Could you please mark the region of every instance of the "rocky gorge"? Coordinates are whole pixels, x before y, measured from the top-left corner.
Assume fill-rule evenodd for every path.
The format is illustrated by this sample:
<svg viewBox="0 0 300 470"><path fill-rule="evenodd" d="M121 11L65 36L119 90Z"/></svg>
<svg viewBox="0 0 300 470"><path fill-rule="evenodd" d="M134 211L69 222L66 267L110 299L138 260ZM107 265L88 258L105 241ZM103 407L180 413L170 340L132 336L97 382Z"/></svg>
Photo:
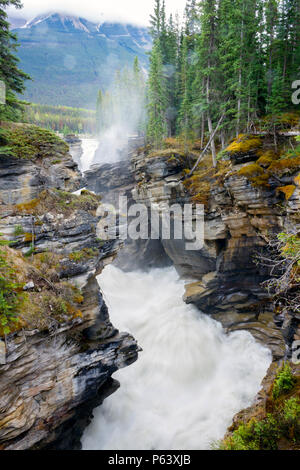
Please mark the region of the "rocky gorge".
<svg viewBox="0 0 300 470"><path fill-rule="evenodd" d="M269 136L241 135L229 144L216 168L212 168L209 157L204 158L192 177L189 170L199 153L197 143L187 150L175 142L167 142L164 149L156 151L147 147L130 147L129 158L116 163L95 165L82 176L65 143L49 134L24 126L9 125L8 130L16 143L20 137L36 142L26 152L26 158L20 158L19 147L15 142L15 154L1 154L0 165L0 232L3 238L13 243L4 249L12 263L24 294L20 322L1 342L0 386L2 391L0 403L0 445L6 449L80 448L80 437L94 410L118 385L111 377L115 371L136 361L139 349L136 340L129 334L120 332L111 324L108 311L96 279L106 265L112 263L126 272L136 268L145 270L172 265L186 282L184 300L221 323L227 332L246 330L272 351L274 363L290 356L293 342L300 337L299 318L287 309L274 312L271 299L262 284L269 276L268 269L257 261L267 248L268 238L282 231L299 233L299 164L296 156L284 156L289 142L282 137L282 155L278 155ZM186 251L185 240L127 240L121 248L119 241L99 238L98 227L110 225L106 203L117 207L119 195L127 196L129 203L141 203L150 208L154 205L161 215L166 205L196 202L205 206L205 241L202 250ZM267 395L256 400L268 410ZM76 152L80 156L79 141L72 139ZM273 364L267 377L275 376Z"/></svg>
<svg viewBox="0 0 300 470"><path fill-rule="evenodd" d="M274 316L269 296L262 284L268 277L268 271L258 260L266 248L268 237L284 230L299 233L299 193L298 166L283 171L283 185L295 184L292 196L286 199L283 192L278 191L279 184L276 175L271 176L271 185L253 185L248 177L243 175L242 169L250 167L272 149L272 143L266 138L252 140L244 136L238 142L242 148L243 140L250 143L250 149L233 151L214 171L207 160L200 164L198 172L189 179L183 179L187 168L187 157L181 149L170 148L154 153L142 147L131 154L131 163L96 166L85 174L88 188L103 195L116 205L119 194L127 195L130 203L135 202L144 204L149 208L154 205L162 212L165 204L169 206L195 201L205 205L205 244L200 251L186 251L185 240L139 240L135 247L129 240L121 254L122 258L138 259L142 249L144 257L148 248L151 253L152 265L144 258L144 268L171 262L183 278L195 280L186 284L185 302L194 304L203 312L220 321L228 331L249 330L257 340L271 349L275 360L284 358L293 341L299 337L299 319L286 312ZM194 158L195 150L191 150L189 158Z"/></svg>
<svg viewBox="0 0 300 470"><path fill-rule="evenodd" d="M81 433L89 420L93 409L119 386L111 377L117 369L128 365L137 359L138 351L137 343L131 335L119 332L110 322L108 311L95 278L107 263L115 257L118 249L115 241L102 242L95 236L99 218L96 214L101 200L87 191L75 195L71 193L84 185L76 164L68 152L68 146L49 132L30 126L1 124L7 131L11 149L2 151L0 160L1 182L0 194L1 229L2 239L10 242L10 246L4 246L1 252L7 267L7 274L19 287L20 302L17 323L9 319L9 330L1 330L0 383L1 394L0 405L0 444L2 449L18 450L48 448L79 449Z"/></svg>
<svg viewBox="0 0 300 470"><path fill-rule="evenodd" d="M277 138L279 142L275 146L273 136L263 132L259 134L243 134L232 140L222 153L216 169L211 168L210 156L203 158L194 174L190 176L190 169L198 154L197 143L187 150L173 139L168 139L163 150L154 150L148 147L137 148L131 155L131 164L124 165L121 179L119 165L98 165L86 174L87 187L97 192L95 181L101 182L103 177L109 183L100 189L112 201L111 195L121 194L128 195L129 203L142 203L150 209L153 205L163 218L164 207L192 202L203 204L205 211L205 235L204 247L200 250L188 252L185 248L185 240L140 240L136 243L126 242L117 263L124 270L134 266L146 270L171 263L186 282L184 300L221 323L227 332L247 331L260 343L272 352L273 362L263 383L263 387L252 406L236 416L226 438L228 443L243 423L266 422L271 413L278 413L277 406L273 404L272 392L280 366L284 361L291 357L293 345L300 337L299 315L284 305L275 307L270 294L264 284L270 276L269 266L264 265L263 260L268 253L270 241L282 232L299 234L299 146L296 152L293 140L300 132L295 128L286 132L279 132ZM283 449L296 447L286 439L281 439L276 445ZM295 386L289 396L291 401L299 399L299 387ZM300 373L299 366L293 365L292 369L298 385Z"/></svg>

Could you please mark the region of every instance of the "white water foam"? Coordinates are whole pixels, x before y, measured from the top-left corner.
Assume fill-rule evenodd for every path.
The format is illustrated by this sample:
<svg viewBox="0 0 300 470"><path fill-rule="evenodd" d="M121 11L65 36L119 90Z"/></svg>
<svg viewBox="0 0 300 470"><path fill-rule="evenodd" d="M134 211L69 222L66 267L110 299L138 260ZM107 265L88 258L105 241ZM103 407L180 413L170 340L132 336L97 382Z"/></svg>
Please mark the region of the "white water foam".
<svg viewBox="0 0 300 470"><path fill-rule="evenodd" d="M120 389L105 400L104 404L95 410L94 419L85 432L82 442L84 449L136 450L157 449L186 450L211 448L212 443L222 438L235 413L251 404L271 361L270 351L258 344L248 332L236 332L226 335L220 324L183 302L184 282L179 280L174 268L153 270L149 273L134 272L127 273L108 265L98 279L113 323L123 331L131 331L143 349L137 362L125 369L119 371L113 376L122 383Z"/></svg>
<svg viewBox="0 0 300 470"><path fill-rule="evenodd" d="M90 138L83 138L81 139L82 143L82 147L83 153L81 159L81 164L83 173L84 172L88 170L93 162L96 150L97 150L99 143L100 142L96 139Z"/></svg>

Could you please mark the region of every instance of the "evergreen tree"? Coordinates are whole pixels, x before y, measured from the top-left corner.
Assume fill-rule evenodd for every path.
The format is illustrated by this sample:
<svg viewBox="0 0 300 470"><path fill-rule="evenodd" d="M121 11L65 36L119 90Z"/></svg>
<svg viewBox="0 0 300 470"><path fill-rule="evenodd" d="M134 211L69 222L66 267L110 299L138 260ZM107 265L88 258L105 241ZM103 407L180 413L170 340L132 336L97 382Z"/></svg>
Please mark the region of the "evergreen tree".
<svg viewBox="0 0 300 470"><path fill-rule="evenodd" d="M160 38L161 32L161 0L155 0L154 12L150 16L150 25L149 32L152 37L153 41L155 41Z"/></svg>
<svg viewBox="0 0 300 470"><path fill-rule="evenodd" d="M193 135L201 138L201 147L206 148L205 139L211 146L213 164L216 165L216 154L220 143L224 148L226 140L234 135L254 129L258 118L266 113L274 115L291 107L291 89L293 81L299 78L300 64L300 0L203 0L199 3L195 0L187 0L185 12L185 22L182 29L178 27L171 16L168 24L165 19L165 4L160 0L156 0L154 13L151 18L151 28L154 44L150 60L149 95L148 115L149 119L148 135L155 137L156 145L168 129L168 135L181 134L186 141Z"/></svg>
<svg viewBox="0 0 300 470"><path fill-rule="evenodd" d="M166 137L167 132L166 117L165 115L166 111L166 92L167 94L165 79L163 72L162 52L160 46L160 41L157 39L154 43L150 59L150 68L148 84L148 118L147 135L150 142L157 148L161 145L163 138Z"/></svg>
<svg viewBox="0 0 300 470"><path fill-rule="evenodd" d="M210 137L213 133L214 118L216 113L216 107L218 102L218 89L216 85L218 80L218 61L217 51L218 39L217 16L217 4L216 0L204 0L200 5L199 18L201 25L201 31L197 38L196 51L197 56L196 67L196 74L194 82L194 100L195 110L201 113L201 117L202 121L206 120ZM216 166L216 146L214 137L211 142L211 146L213 165Z"/></svg>
<svg viewBox="0 0 300 470"><path fill-rule="evenodd" d="M13 4L17 9L22 7L20 0L0 0L0 79L5 83L6 89L6 105L0 105L0 119L7 120L18 120L20 117L22 108L22 104L17 98L15 94L22 94L24 91L24 81L30 77L18 68L18 63L19 61L15 55L17 47L17 39L16 35L10 32L5 8Z"/></svg>

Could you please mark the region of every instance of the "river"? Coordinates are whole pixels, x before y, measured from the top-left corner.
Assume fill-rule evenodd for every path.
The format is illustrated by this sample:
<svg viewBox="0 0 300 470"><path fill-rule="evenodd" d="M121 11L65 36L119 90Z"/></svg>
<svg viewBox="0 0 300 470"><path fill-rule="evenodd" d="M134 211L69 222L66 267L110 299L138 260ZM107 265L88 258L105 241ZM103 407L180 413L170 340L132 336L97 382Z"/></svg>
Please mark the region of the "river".
<svg viewBox="0 0 300 470"><path fill-rule="evenodd" d="M174 268L155 269L148 273L140 272L125 273L111 265L105 268L98 280L109 309L111 322L121 330L131 332L143 349L137 362L113 375L122 384L118 391L105 400L104 404L94 411L94 419L86 430L82 440L83 449L139 450L154 449L186 450L199 449L210 449L213 444L223 437L235 413L251 404L271 361L271 354L267 349L258 344L248 332L235 332L227 335L219 323L202 314L193 306L183 303L184 282L180 280Z"/></svg>

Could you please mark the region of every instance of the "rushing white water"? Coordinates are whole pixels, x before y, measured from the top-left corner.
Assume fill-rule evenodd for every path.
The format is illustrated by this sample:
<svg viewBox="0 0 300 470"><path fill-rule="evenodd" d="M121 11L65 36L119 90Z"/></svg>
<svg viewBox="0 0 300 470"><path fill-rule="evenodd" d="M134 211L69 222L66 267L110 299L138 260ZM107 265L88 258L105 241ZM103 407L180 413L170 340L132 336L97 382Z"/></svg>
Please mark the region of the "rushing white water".
<svg viewBox="0 0 300 470"><path fill-rule="evenodd" d="M97 150L99 143L100 142L96 139L90 138L83 138L81 139L82 143L82 147L83 153L81 159L81 164L83 173L84 172L88 170L93 162L96 150Z"/></svg>
<svg viewBox="0 0 300 470"><path fill-rule="evenodd" d="M248 332L237 332L226 335L220 324L205 315L201 315L195 307L186 305L182 300L184 285L173 268L153 270L149 273L134 272L125 273L109 265L100 276L99 281L114 325L133 334L143 349L137 362L125 369L119 371L113 376L121 382L121 388L108 398L94 413L95 418L84 434L82 443L84 449L138 450L155 449L175 449L179 450L209 449L214 441L222 438L235 413L252 403L271 360L269 351L258 344Z"/></svg>

